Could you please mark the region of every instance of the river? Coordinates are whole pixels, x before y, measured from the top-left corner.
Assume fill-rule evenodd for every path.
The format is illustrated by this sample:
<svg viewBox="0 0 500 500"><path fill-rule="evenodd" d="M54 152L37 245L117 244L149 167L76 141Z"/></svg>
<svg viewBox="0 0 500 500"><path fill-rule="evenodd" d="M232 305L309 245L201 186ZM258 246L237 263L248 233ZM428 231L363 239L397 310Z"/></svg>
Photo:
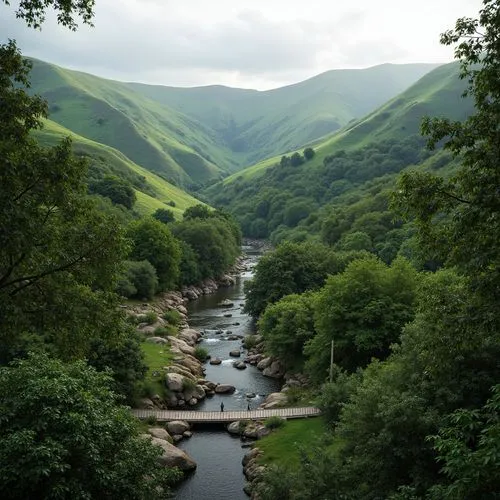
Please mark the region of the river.
<svg viewBox="0 0 500 500"><path fill-rule="evenodd" d="M207 349L212 357L217 357L223 360L221 365L206 364L206 379L218 383L227 383L237 387L233 395L216 395L211 398L207 398L196 407L200 410L219 410L222 401L226 410L237 409L247 409L248 403L254 409L261 403L267 394L278 391L280 387L279 381L262 376L261 372L249 364L245 370L238 370L231 365L235 359L229 356L229 351L241 349L241 360L247 354L241 347L241 340L227 340L229 330L233 335L244 335L254 333L255 327L251 318L241 311L245 301L243 284L254 275L250 269L238 277L235 286L220 289L214 294L204 296L188 304L189 323L193 329L213 331L205 334L201 345ZM181 500L202 500L206 499L227 500L242 500L248 498L243 491L244 482L241 461L247 449L243 448L241 440L227 433L222 425L214 425L210 426L195 424L193 437L180 442L178 446L189 454L198 464L197 470L188 477L176 490L175 498ZM250 257L249 267L253 267L261 254L250 247L244 247L243 251ZM217 307L226 298L235 304L228 308ZM256 393L256 398L247 399L247 393ZM224 330L222 334L215 331Z"/></svg>

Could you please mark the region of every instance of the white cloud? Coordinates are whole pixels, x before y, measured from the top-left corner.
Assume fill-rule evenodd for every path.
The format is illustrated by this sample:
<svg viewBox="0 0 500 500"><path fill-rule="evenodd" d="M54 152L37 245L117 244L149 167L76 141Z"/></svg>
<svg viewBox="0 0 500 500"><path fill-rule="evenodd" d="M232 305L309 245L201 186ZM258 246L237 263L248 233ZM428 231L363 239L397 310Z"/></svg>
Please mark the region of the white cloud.
<svg viewBox="0 0 500 500"><path fill-rule="evenodd" d="M477 14L480 0L421 0L417 2L402 0L357 0L335 3L330 0L310 0L301 2L290 0L214 0L210 2L197 0L96 0L95 28L81 27L75 34L60 27L49 17L41 32L28 29L13 14L13 9L0 5L0 38L15 38L24 53L64 66L95 73L106 77L171 85L201 85L221 83L237 86L265 88L297 81L329 69L345 67L362 67L388 62L445 62L452 59L452 49L439 46L439 33L452 26L458 17Z"/></svg>

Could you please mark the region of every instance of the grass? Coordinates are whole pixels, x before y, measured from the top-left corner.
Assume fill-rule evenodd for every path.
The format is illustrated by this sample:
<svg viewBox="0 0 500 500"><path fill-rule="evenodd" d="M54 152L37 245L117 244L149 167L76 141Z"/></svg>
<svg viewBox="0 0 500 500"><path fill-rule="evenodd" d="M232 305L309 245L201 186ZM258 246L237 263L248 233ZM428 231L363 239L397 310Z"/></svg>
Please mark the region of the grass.
<svg viewBox="0 0 500 500"><path fill-rule="evenodd" d="M123 83L100 78L87 74L68 70L37 60L33 60L33 69L31 73L32 91L40 94L48 101L51 119L78 134L91 140L116 148L136 163L144 165L151 171L158 173L181 185L206 181L219 176L225 170L216 165L225 163L225 147L215 142L212 132L193 120L176 111L151 100L132 89Z"/></svg>
<svg viewBox="0 0 500 500"><path fill-rule="evenodd" d="M472 104L460 98L465 83L458 78L458 67L455 62L440 67L423 76L420 80L400 94L362 118L351 122L332 134L317 138L309 144L314 148L316 155L307 165L309 170L323 164L324 158L340 150L351 150L361 148L371 143L389 139L401 139L415 133L419 133L422 116L444 116L459 120L464 119L472 109ZM270 157L228 177L206 191L207 195L220 191L221 185L225 186L241 178L246 181L255 179L265 174L266 170L280 161L283 153ZM296 150L301 152L303 147Z"/></svg>
<svg viewBox="0 0 500 500"><path fill-rule="evenodd" d="M259 460L265 465L275 464L293 468L298 466L299 462L299 448L308 446L315 437L319 437L326 431L325 422L322 417L313 417L315 418L287 420L285 425L277 429L267 436L258 441L257 447L263 451L263 455Z"/></svg>
<svg viewBox="0 0 500 500"><path fill-rule="evenodd" d="M141 345L141 349L144 355L144 361L148 368L143 384L143 388L147 394L142 394L147 397L154 394L165 395L166 387L164 381L164 374L163 367L169 366L173 358L173 356L168 345L164 344L152 344L154 343L143 342Z"/></svg>
<svg viewBox="0 0 500 500"><path fill-rule="evenodd" d="M186 208L201 203L201 202L181 189L169 183L162 178L135 163L119 151L109 146L91 140L81 136L62 126L50 120L45 120L43 129L35 133L42 144L51 146L56 144L64 137L71 136L73 143L73 149L76 154L88 156L91 162L101 164L112 173L128 180L134 186L137 198L134 208L142 215L149 215L159 208L169 208L178 220L182 219L182 215ZM175 203L174 207L170 205L171 201Z"/></svg>

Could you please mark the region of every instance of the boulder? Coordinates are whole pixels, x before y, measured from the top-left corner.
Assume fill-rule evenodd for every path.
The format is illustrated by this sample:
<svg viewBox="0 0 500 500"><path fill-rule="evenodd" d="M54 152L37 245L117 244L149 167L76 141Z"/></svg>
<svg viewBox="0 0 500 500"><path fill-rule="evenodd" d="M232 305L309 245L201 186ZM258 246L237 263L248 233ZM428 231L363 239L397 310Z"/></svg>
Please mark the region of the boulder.
<svg viewBox="0 0 500 500"><path fill-rule="evenodd" d="M275 378L279 378L283 377L284 373L284 368L279 360L276 360L272 362L270 366L269 366L263 370L263 375L268 377Z"/></svg>
<svg viewBox="0 0 500 500"><path fill-rule="evenodd" d="M146 434L144 437L148 437L154 444L162 448L163 453L159 460L165 466L170 468L174 467L178 467L180 470L187 471L195 469L197 466L196 462L186 453L165 440L150 436Z"/></svg>
<svg viewBox="0 0 500 500"><path fill-rule="evenodd" d="M237 361L233 363L233 367L234 367L240 370L243 370L247 368L246 364L242 361Z"/></svg>
<svg viewBox="0 0 500 500"><path fill-rule="evenodd" d="M183 434L184 439L185 438L189 438L192 437L192 432L190 431L185 431Z"/></svg>
<svg viewBox="0 0 500 500"><path fill-rule="evenodd" d="M264 409L270 409L282 406L287 402L287 396L286 394L281 392L276 392L278 393L273 393L269 394L263 403L260 407Z"/></svg>
<svg viewBox="0 0 500 500"><path fill-rule="evenodd" d="M245 454L242 460L242 465L245 466L252 460L256 458L261 455L262 455L262 451L259 448L255 447Z"/></svg>
<svg viewBox="0 0 500 500"><path fill-rule="evenodd" d="M268 357L263 359L257 364L257 368L260 370L263 370L269 367L272 363L272 358Z"/></svg>
<svg viewBox="0 0 500 500"><path fill-rule="evenodd" d="M227 428L227 431L231 434L241 435L241 425L240 421L237 421L230 423Z"/></svg>
<svg viewBox="0 0 500 500"><path fill-rule="evenodd" d="M165 440L171 443L173 442L173 440L169 433L163 428L159 427L152 427L147 429L147 431L151 436L156 438Z"/></svg>
<svg viewBox="0 0 500 500"><path fill-rule="evenodd" d="M184 378L181 374L170 372L172 373L167 373L165 377L166 384L169 390L172 391L177 392L181 392L183 389L183 384Z"/></svg>
<svg viewBox="0 0 500 500"><path fill-rule="evenodd" d="M215 392L218 394L230 394L234 393L235 389L235 387L231 385L227 384L220 384L215 387Z"/></svg>
<svg viewBox="0 0 500 500"><path fill-rule="evenodd" d="M154 337L150 337L146 338L146 342L156 344L168 344L168 340L164 338L155 336Z"/></svg>
<svg viewBox="0 0 500 500"><path fill-rule="evenodd" d="M210 359L209 364L212 365L220 365L222 362L222 360L218 358L213 358L215 359Z"/></svg>
<svg viewBox="0 0 500 500"><path fill-rule="evenodd" d="M256 397L256 394L254 393L246 393L246 397L247 399L251 399Z"/></svg>
<svg viewBox="0 0 500 500"><path fill-rule="evenodd" d="M189 424L187 422L178 420L179 421L172 421L167 423L166 425L168 432L172 435L182 435L184 432L189 430L190 428Z"/></svg>
<svg viewBox="0 0 500 500"><path fill-rule="evenodd" d="M222 301L217 305L220 307L233 307L235 303L228 299L226 299Z"/></svg>
<svg viewBox="0 0 500 500"><path fill-rule="evenodd" d="M178 443L178 442L182 441L183 437L183 435L177 434L176 434L172 436L174 443Z"/></svg>
<svg viewBox="0 0 500 500"><path fill-rule="evenodd" d="M154 409L155 407L154 403L149 399L148 398L144 398L140 400L140 408L145 409Z"/></svg>
<svg viewBox="0 0 500 500"><path fill-rule="evenodd" d="M232 357L240 357L241 355L241 354L240 350L233 350L229 352L229 355Z"/></svg>

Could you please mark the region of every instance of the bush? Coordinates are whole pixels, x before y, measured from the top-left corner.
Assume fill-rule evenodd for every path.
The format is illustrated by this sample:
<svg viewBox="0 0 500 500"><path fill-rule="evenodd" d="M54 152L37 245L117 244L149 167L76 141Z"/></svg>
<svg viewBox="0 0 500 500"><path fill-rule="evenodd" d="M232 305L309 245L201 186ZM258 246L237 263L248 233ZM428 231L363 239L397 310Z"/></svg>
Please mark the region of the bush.
<svg viewBox="0 0 500 500"><path fill-rule="evenodd" d="M243 344L246 349L251 349L257 345L258 341L258 335L246 335L243 340Z"/></svg>
<svg viewBox="0 0 500 500"><path fill-rule="evenodd" d="M165 224L176 221L175 220L175 216L172 210L160 208L154 212L153 217L154 218L159 221Z"/></svg>
<svg viewBox="0 0 500 500"><path fill-rule="evenodd" d="M132 297L151 299L157 291L158 285L158 280L155 268L152 265L149 261L145 260L141 261L126 261L124 274L119 282L117 291L126 297Z"/></svg>
<svg viewBox="0 0 500 500"><path fill-rule="evenodd" d="M158 315L153 311L148 311L143 317L145 322L151 325L152 324L154 324L158 319Z"/></svg>
<svg viewBox="0 0 500 500"><path fill-rule="evenodd" d="M177 310L173 309L167 311L162 315L163 319L167 321L170 325L177 326L181 323L182 317L180 313Z"/></svg>
<svg viewBox="0 0 500 500"><path fill-rule="evenodd" d="M183 392L184 391L194 391L196 386L196 382L189 378L185 377L184 376L182 383Z"/></svg>
<svg viewBox="0 0 500 500"><path fill-rule="evenodd" d="M195 348L194 355L198 360L202 362L206 361L209 356L208 350L205 348L201 346L198 346Z"/></svg>
<svg viewBox="0 0 500 500"><path fill-rule="evenodd" d="M273 416L266 419L265 424L264 424L266 428L271 429L275 429L280 428L284 426L286 422L286 420L278 416Z"/></svg>
<svg viewBox="0 0 500 500"><path fill-rule="evenodd" d="M157 336L165 336L169 334L168 330L167 328L163 326L158 326L154 331L154 335Z"/></svg>

